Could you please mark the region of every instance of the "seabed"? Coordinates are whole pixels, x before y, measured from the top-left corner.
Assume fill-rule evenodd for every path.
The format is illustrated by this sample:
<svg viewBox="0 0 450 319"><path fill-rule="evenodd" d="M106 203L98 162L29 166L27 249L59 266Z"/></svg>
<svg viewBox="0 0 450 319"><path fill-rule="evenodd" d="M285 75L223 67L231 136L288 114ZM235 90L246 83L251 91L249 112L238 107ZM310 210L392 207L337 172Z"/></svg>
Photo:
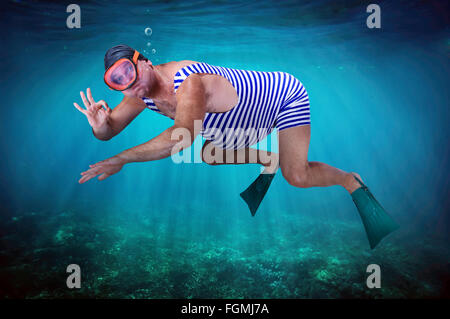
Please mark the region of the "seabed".
<svg viewBox="0 0 450 319"><path fill-rule="evenodd" d="M375 250L370 250L361 224L340 222L326 225L301 217L293 223L295 227L272 233L266 238L252 238L252 230L244 231L237 242L236 233L225 227L220 231L200 231L193 222L181 231L170 224L159 222L157 216L147 217L141 213L113 214L106 218L80 211L69 210L60 213L48 212L31 212L16 216L4 223L0 253L0 297L5 298L295 298L424 298L449 297L449 248L443 240L422 238L418 243L413 233L390 234ZM366 285L366 266L373 263L381 264L382 274L380 289L368 289ZM66 267L73 262L81 267L81 289L66 288ZM226 218L225 212L212 222L223 223Z"/></svg>

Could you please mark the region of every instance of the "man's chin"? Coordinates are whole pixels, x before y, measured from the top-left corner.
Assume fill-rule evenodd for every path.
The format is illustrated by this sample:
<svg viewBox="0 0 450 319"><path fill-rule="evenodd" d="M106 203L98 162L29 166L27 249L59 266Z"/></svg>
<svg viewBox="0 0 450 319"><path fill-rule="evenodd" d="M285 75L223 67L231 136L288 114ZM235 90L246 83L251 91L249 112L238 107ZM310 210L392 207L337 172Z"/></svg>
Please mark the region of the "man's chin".
<svg viewBox="0 0 450 319"><path fill-rule="evenodd" d="M146 96L144 91L139 91L136 95L135 97L141 99Z"/></svg>

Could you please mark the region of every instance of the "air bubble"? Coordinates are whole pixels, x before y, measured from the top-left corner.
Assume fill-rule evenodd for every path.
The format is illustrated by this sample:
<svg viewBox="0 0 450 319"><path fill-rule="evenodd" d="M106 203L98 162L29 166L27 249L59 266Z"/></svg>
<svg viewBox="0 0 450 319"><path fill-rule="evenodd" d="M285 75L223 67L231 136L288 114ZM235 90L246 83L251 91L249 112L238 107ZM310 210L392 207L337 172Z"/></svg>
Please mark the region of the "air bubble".
<svg viewBox="0 0 450 319"><path fill-rule="evenodd" d="M152 35L152 29L148 27L147 27L144 32L145 32L145 35L150 36Z"/></svg>

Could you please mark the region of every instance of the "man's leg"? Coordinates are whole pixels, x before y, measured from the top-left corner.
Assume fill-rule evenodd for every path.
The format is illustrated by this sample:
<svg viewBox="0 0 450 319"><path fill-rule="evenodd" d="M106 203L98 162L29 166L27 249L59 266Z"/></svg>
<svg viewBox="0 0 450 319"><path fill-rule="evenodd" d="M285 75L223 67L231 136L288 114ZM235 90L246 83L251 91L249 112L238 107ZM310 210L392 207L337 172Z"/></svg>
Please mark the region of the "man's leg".
<svg viewBox="0 0 450 319"><path fill-rule="evenodd" d="M206 141L203 146L201 155L202 161L210 165L239 164L259 164L265 166L265 172L270 173L275 172L278 167L279 158L277 153L252 148L248 148L236 150L225 150L213 145L210 145L210 141ZM218 152L222 152L220 158L223 159L220 163L215 161L215 156ZM213 147L209 151L205 151L207 147Z"/></svg>
<svg viewBox="0 0 450 319"><path fill-rule="evenodd" d="M321 162L314 161L308 162L308 153L310 138L310 125L303 125L289 128L279 131L279 147L280 165L283 176L291 185L302 188L317 187L323 187L335 185L342 185L350 194L360 186L351 173L349 173ZM360 178L359 174L353 173L356 175Z"/></svg>
<svg viewBox="0 0 450 319"><path fill-rule="evenodd" d="M203 161L211 165L234 164L259 164L265 167L264 171L262 171L252 184L239 194L249 207L251 215L255 216L256 212L269 188L272 181L279 166L279 157L277 153L252 148L248 148L236 150L225 150L212 144L208 140L203 146L201 155Z"/></svg>

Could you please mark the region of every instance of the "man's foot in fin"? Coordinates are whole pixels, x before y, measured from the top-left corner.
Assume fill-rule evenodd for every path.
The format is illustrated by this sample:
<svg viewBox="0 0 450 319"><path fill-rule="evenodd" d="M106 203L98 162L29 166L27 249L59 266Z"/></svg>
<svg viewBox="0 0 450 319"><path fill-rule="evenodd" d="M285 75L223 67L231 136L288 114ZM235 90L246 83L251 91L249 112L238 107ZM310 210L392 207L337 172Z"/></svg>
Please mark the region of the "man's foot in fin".
<svg viewBox="0 0 450 319"><path fill-rule="evenodd" d="M371 249L375 248L378 243L386 236L400 227L398 225L375 198L368 188L361 180L355 172L354 179L360 184L360 187L351 193L352 198L357 208L365 228Z"/></svg>
<svg viewBox="0 0 450 319"><path fill-rule="evenodd" d="M244 191L240 195L244 200L247 204L253 217L256 213L256 212L266 193L276 173L269 174L271 173L261 173L251 185Z"/></svg>
<svg viewBox="0 0 450 319"><path fill-rule="evenodd" d="M360 175L354 172L350 172L352 173L349 173L346 179L346 183L344 186L345 189L351 194L357 189L361 187L361 185L357 180L355 177L356 176L362 183L363 181Z"/></svg>

